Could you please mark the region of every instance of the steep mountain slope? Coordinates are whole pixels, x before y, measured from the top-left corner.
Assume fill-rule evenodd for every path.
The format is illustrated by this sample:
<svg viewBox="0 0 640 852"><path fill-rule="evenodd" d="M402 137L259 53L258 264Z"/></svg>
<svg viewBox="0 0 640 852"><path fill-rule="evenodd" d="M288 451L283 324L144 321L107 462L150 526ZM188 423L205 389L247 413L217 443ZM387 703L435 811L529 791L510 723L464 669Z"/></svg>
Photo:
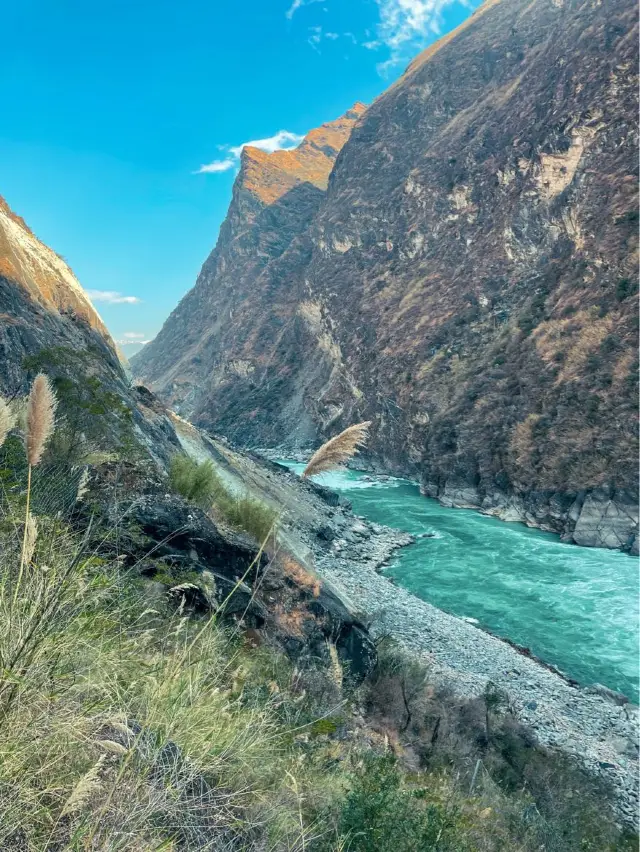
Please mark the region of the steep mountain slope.
<svg viewBox="0 0 640 852"><path fill-rule="evenodd" d="M65 261L37 238L20 217L0 197L0 395L10 399L25 394L36 373L42 370L53 380L59 403L57 416L60 433L64 433L65 455L82 457L82 453L105 450L141 455L165 465L181 445L168 422L163 407L148 399L149 395L132 387L124 359L84 290ZM46 478L53 470L45 464L40 471L44 494L51 489ZM62 470L61 479L67 475L65 465L55 465Z"/></svg>
<svg viewBox="0 0 640 852"><path fill-rule="evenodd" d="M33 300L46 307L68 315L74 314L84 320L113 345L107 330L87 295L64 260L36 237L24 221L11 210L5 200L0 195L0 277L18 283L30 296Z"/></svg>
<svg viewBox="0 0 640 852"><path fill-rule="evenodd" d="M255 293L255 311L260 313L269 309L268 301L261 305L253 284L270 262L279 257L310 224L321 203L335 159L366 107L357 102L344 116L309 132L298 148L269 154L251 146L243 149L240 170L234 185L232 201L215 249L204 264L196 284L170 316L156 339L135 356L135 371L182 412L191 413L199 407L204 383L214 393L253 372L254 365L238 355L237 324L233 322L234 311Z"/></svg>
<svg viewBox="0 0 640 852"><path fill-rule="evenodd" d="M11 210L5 200L0 196L0 357L3 367L0 390L12 394L24 389L26 378L23 366L23 359L43 349L64 346L77 353L92 347L99 349L100 355L119 369L117 348L99 315L72 271L64 260L36 237L23 220Z"/></svg>
<svg viewBox="0 0 640 852"><path fill-rule="evenodd" d="M318 211L281 254L248 270L224 269L234 286L233 304L204 278L175 312L186 329L199 311L207 314L207 343L188 353L202 362L190 368L178 336L171 337L171 351L164 336L140 358L136 368L172 401L182 404L199 423L255 445L304 444L359 418L374 419L373 461L387 468L419 475L426 492L448 504L476 506L564 533L579 543L631 548L637 528L636 420L637 142L637 30L635 5L628 0L489 0L466 24L421 55L402 78L367 110L337 160ZM179 361L187 390L178 386L166 364Z"/></svg>
<svg viewBox="0 0 640 852"><path fill-rule="evenodd" d="M35 237L24 222L2 201L0 208L0 396L11 399L24 393L36 373L42 370L51 378L57 398L56 435L31 479L31 504L38 513L85 513L101 529L96 534L96 553L109 539L116 516L120 547L124 528L131 524L126 553L132 565L136 548L149 576L152 555L165 556L183 551L174 561L161 562L163 572L190 559L194 571L214 570L220 601L236 594L231 612L243 611L270 635L295 655L312 654L314 641L325 652L325 638L333 637L352 670L364 674L376 656L366 630L348 600L328 582L308 578L314 570L316 530L331 521L338 536L358 524L348 509L338 508L339 498L287 474L282 482L273 482L275 466L235 453L228 445L210 440L185 421L169 412L145 387L132 387L112 340L77 279L63 260ZM243 581L261 542L249 542L225 526L221 531L211 518L174 494L167 475L172 457L183 452L216 465L233 493L250 493L260 505L272 505L279 513L287 505L287 521L278 539L298 565L299 576L263 585L272 609L257 602ZM7 495L24 492L21 440L17 434L0 447L0 496L4 513ZM386 537L372 539L371 557L377 565L407 539L390 529ZM322 183L329 169L315 164L326 156L302 149L299 167ZM78 509L75 504L83 469L88 476L90 499ZM314 135L328 146L338 124ZM330 548L333 532L320 541L321 553Z"/></svg>

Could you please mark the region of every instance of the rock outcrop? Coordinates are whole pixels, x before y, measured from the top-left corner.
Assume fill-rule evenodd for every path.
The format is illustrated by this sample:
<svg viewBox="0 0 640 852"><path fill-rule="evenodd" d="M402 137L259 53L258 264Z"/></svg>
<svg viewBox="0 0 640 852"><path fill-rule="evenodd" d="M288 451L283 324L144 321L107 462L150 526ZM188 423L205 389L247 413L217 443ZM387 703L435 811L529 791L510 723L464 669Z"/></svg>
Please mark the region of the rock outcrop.
<svg viewBox="0 0 640 852"><path fill-rule="evenodd" d="M122 526L117 548L126 554L125 562L151 581L161 576L165 583L172 577L177 601L196 613L215 612L218 617L249 631L254 640L275 643L299 664L312 665L328 660L327 642L334 644L340 658L354 679L362 680L375 666L376 650L364 624L331 586L289 558L268 558L253 541L227 530L221 531L207 514L175 495L169 495L161 483L154 485L145 477L137 490L135 472L130 468L127 501L119 503L114 511ZM99 528L101 550L105 550L105 537ZM104 525L108 529L114 519L107 514ZM104 468L99 474L103 479L109 472ZM185 584L179 581L185 576L191 581Z"/></svg>
<svg viewBox="0 0 640 852"><path fill-rule="evenodd" d="M416 58L403 77L364 112L336 161L325 194L295 210L293 229L273 220L294 190L257 212L249 229L240 226L248 159L246 155L218 246L193 289L171 316L158 338L137 357L134 369L168 400L201 424L252 446L305 446L359 419L373 420L372 465L420 477L426 492L452 505L470 504L553 529L582 544L633 548L637 528L636 411L637 365L637 15L631 0L489 0L464 25Z"/></svg>

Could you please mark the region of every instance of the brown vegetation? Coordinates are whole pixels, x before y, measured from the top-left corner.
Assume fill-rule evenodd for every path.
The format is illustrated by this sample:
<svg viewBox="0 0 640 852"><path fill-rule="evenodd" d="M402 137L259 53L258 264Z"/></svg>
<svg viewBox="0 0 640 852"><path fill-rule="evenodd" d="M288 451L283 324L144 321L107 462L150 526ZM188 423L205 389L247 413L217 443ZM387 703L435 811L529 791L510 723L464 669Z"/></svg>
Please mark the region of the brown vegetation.
<svg viewBox="0 0 640 852"><path fill-rule="evenodd" d="M316 451L305 468L302 475L306 478L336 469L346 463L357 452L359 447L365 446L371 421L366 421L351 426L324 444Z"/></svg>

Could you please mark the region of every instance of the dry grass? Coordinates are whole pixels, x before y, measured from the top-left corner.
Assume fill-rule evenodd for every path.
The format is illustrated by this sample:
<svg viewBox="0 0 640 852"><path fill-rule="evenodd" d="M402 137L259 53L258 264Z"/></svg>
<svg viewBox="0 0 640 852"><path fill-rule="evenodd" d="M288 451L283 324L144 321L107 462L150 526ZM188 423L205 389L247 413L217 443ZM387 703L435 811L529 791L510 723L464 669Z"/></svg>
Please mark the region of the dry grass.
<svg viewBox="0 0 640 852"><path fill-rule="evenodd" d="M300 764L287 731L279 721L273 695L256 702L256 675L250 676L243 652L213 619L196 622L156 603L153 610L146 608L143 594L117 567L83 551L82 543L41 517L41 533L23 573L20 595L15 600L13 568L20 556L19 536L10 532L3 542L0 570L0 844L1 850L127 850L131 849L216 850L223 852L255 852L262 849L301 852L315 832L303 802L324 799L320 789L310 797L309 784L316 785L314 770ZM295 796L283 778L295 778ZM291 701L291 723L296 727L296 708Z"/></svg>
<svg viewBox="0 0 640 852"><path fill-rule="evenodd" d="M535 441L532 434L536 423L540 420L540 415L531 413L514 427L509 446L511 454L515 461L518 470L528 470L533 450L535 446Z"/></svg>
<svg viewBox="0 0 640 852"><path fill-rule="evenodd" d="M11 430L14 424L14 420L13 413L4 399L0 398L0 447L3 444L8 434Z"/></svg>
<svg viewBox="0 0 640 852"><path fill-rule="evenodd" d="M321 584L319 578L315 576L308 571L298 562L286 554L281 559L282 568L287 576L299 587L310 590L314 597L320 596Z"/></svg>
<svg viewBox="0 0 640 852"><path fill-rule="evenodd" d="M350 426L338 435L328 441L315 452L303 472L302 476L307 478L336 469L344 464L355 455L359 447L366 446L370 421L367 421Z"/></svg>
<svg viewBox="0 0 640 852"><path fill-rule="evenodd" d="M31 467L37 465L41 460L47 443L53 433L55 421L55 413L57 405L57 400L48 377L44 373L39 373L34 380L29 396L27 408L27 426L25 440L28 463Z"/></svg>

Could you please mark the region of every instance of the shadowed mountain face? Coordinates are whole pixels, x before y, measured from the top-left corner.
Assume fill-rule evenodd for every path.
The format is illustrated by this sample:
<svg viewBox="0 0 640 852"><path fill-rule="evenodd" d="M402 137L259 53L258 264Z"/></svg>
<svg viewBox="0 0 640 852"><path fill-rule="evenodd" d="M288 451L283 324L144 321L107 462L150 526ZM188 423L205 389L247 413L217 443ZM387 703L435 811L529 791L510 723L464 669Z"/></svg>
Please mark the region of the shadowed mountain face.
<svg viewBox="0 0 640 852"><path fill-rule="evenodd" d="M268 191L245 188L251 153L245 156L226 224L194 290L182 301L155 342L137 356L135 369L168 399L203 425L252 445L306 445L358 419L373 419L372 461L420 477L425 491L449 505L472 505L562 532L579 543L630 548L637 526L636 428L637 136L637 31L635 3L625 0L489 0L465 25L417 58L403 77L364 113L336 161L325 194L315 184L296 184L267 207L259 197Z"/></svg>

